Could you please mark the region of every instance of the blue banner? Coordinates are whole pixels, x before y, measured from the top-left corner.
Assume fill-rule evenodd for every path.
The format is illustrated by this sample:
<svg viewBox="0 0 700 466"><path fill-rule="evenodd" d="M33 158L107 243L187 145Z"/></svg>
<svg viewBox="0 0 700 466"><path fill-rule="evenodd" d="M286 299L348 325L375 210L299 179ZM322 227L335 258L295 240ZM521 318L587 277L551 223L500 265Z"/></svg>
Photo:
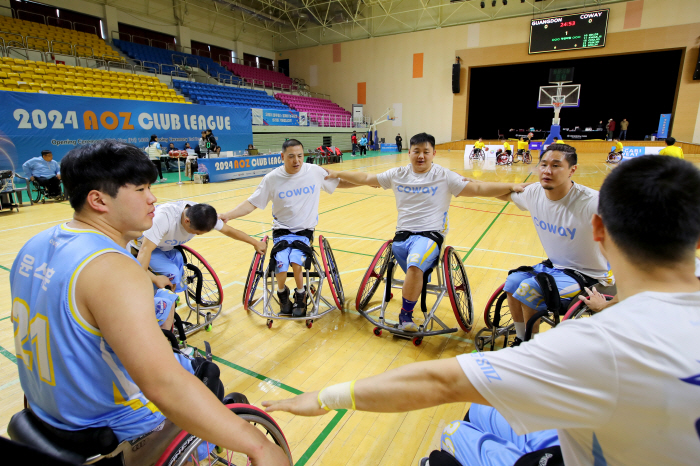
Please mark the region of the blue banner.
<svg viewBox="0 0 700 466"><path fill-rule="evenodd" d="M534 141L529 143L529 150L542 150L543 144L543 142L534 142Z"/></svg>
<svg viewBox="0 0 700 466"><path fill-rule="evenodd" d="M388 143L383 143L381 144L380 145L380 151L398 152L398 147L396 144Z"/></svg>
<svg viewBox="0 0 700 466"><path fill-rule="evenodd" d="M209 175L209 182L217 182L262 175L266 174L284 163L280 154L273 154L271 155L240 157L218 158L205 159L203 158L198 160L198 171Z"/></svg>
<svg viewBox="0 0 700 466"><path fill-rule="evenodd" d="M198 144L202 130L211 129L222 150L244 150L252 141L251 109L143 101L83 97L0 91L0 97L3 103L3 111L0 117L0 169L8 169L22 173L22 165L26 160L40 155L42 150L52 150L55 160L59 160L74 147L106 138L114 139L143 148L147 147L151 134L156 134L164 149L172 141L177 149L182 149L187 141L194 148Z"/></svg>
<svg viewBox="0 0 700 466"><path fill-rule="evenodd" d="M271 126L299 126L299 113L291 110L267 110L263 109L263 124Z"/></svg>
<svg viewBox="0 0 700 466"><path fill-rule="evenodd" d="M664 139L668 137L668 133L669 129L671 114L661 114L658 128L657 133L657 139Z"/></svg>

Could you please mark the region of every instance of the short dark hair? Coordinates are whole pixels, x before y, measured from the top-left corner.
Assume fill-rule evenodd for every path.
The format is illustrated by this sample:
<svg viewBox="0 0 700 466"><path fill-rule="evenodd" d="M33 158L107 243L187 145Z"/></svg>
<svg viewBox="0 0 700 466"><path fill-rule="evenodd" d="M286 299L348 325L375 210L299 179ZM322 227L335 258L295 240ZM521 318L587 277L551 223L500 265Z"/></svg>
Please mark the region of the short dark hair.
<svg viewBox="0 0 700 466"><path fill-rule="evenodd" d="M194 230L207 232L212 230L215 226L218 220L216 209L210 205L206 204L196 204L188 207L185 215L190 221L190 225Z"/></svg>
<svg viewBox="0 0 700 466"><path fill-rule="evenodd" d="M541 152L539 159L541 161L543 157L547 152L552 151L559 151L563 153L567 162L569 165L569 167L577 165L577 155L576 150L574 147L567 144L552 144L547 147L547 149Z"/></svg>
<svg viewBox="0 0 700 466"><path fill-rule="evenodd" d="M615 243L630 261L637 264L674 264L694 254L700 235L700 171L692 164L679 158L650 155L645 155L624 162L607 176L600 190L598 211L606 229Z"/></svg>
<svg viewBox="0 0 700 466"><path fill-rule="evenodd" d="M50 150L43 150L42 149L41 154L42 157L49 154L52 154L52 151Z"/></svg>
<svg viewBox="0 0 700 466"><path fill-rule="evenodd" d="M665 143L669 146L674 145L676 141L675 138L671 137L668 137L665 139ZM43 155L43 152L42 153Z"/></svg>
<svg viewBox="0 0 700 466"><path fill-rule="evenodd" d="M152 136L151 134L150 141L151 142L152 142L156 140L157 139L157 135L153 134Z"/></svg>
<svg viewBox="0 0 700 466"><path fill-rule="evenodd" d="M61 161L61 172L63 184L73 209L77 211L81 210L90 191L97 190L115 198L119 189L127 184L138 185L154 183L157 177L157 170L155 166L138 147L111 139L106 139L99 142L76 147L63 157Z"/></svg>
<svg viewBox="0 0 700 466"><path fill-rule="evenodd" d="M300 146L303 148L303 145L299 140L295 139L288 139L283 143L282 148L283 153L287 148L291 147Z"/></svg>
<svg viewBox="0 0 700 466"><path fill-rule="evenodd" d="M435 138L431 135L424 132L423 133L419 133L415 135L410 139L409 143L409 147L419 144L428 142L434 150L435 146Z"/></svg>

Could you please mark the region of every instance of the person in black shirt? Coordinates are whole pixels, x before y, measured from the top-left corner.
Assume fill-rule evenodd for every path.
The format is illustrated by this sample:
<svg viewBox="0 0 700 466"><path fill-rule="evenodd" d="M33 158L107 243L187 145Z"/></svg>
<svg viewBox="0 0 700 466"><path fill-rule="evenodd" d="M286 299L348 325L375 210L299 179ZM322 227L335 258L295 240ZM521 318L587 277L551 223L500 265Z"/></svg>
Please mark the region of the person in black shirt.
<svg viewBox="0 0 700 466"><path fill-rule="evenodd" d="M398 152L401 152L402 150L402 138L399 133L395 138Z"/></svg>
<svg viewBox="0 0 700 466"><path fill-rule="evenodd" d="M206 130L207 134L207 139L210 144L209 148L211 152L216 152L218 155L221 151L221 147L217 145L217 141L213 135L211 128Z"/></svg>

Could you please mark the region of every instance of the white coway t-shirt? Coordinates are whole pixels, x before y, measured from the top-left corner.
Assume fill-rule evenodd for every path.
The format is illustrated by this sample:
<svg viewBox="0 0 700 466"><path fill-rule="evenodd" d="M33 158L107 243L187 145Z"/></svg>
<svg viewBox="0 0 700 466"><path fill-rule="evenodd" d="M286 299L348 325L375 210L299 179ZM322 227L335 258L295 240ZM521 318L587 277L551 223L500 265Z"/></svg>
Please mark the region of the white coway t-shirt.
<svg viewBox="0 0 700 466"><path fill-rule="evenodd" d="M316 165L303 163L299 172L293 175L288 173L283 166L278 167L263 177L262 181L248 201L257 208L264 209L268 203L272 200L273 229L287 229L293 232L308 229L314 229L318 223L318 212L321 189L331 195L339 184L339 179L324 180L328 172Z"/></svg>
<svg viewBox="0 0 700 466"><path fill-rule="evenodd" d="M186 232L181 223L181 215L187 206L197 205L197 203L185 200L170 203L160 204L156 208L152 226L149 230L145 231L142 237L137 240L137 246L140 247L143 236L156 244L158 249L165 251L171 250L176 246L186 243L197 235ZM223 229L224 224L222 220L218 219L214 229L219 230Z"/></svg>
<svg viewBox="0 0 700 466"><path fill-rule="evenodd" d="M614 284L614 278L606 260L593 240L593 232L591 222L592 217L598 210L598 192L575 182L565 197L557 201L552 201L547 198L544 189L539 182L530 185L521 193L511 193L511 199L518 208L530 212L543 248L555 267L561 269L570 268L601 281L601 285L608 286Z"/></svg>
<svg viewBox="0 0 700 466"><path fill-rule="evenodd" d="M517 435L548 429L557 429L566 466L693 465L700 464L700 300L700 293L676 293L644 292L628 298L591 318L567 321L516 348L509 348L494 352L464 354L457 357L462 369L479 393L506 418Z"/></svg>
<svg viewBox="0 0 700 466"><path fill-rule="evenodd" d="M378 182L382 188L394 190L396 206L398 211L397 231L437 231L445 235L449 230L448 210L452 197L460 194L469 181L464 181L462 176L437 164L433 163L429 171L425 173L415 173L410 165L391 169L377 175Z"/></svg>

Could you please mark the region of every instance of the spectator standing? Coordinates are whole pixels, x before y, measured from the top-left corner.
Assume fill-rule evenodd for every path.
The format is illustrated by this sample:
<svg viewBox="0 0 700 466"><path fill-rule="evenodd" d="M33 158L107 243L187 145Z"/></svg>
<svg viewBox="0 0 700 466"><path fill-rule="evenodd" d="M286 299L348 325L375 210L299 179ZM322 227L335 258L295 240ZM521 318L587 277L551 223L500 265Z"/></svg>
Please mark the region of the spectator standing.
<svg viewBox="0 0 700 466"><path fill-rule="evenodd" d="M162 147L158 141L158 137L155 134L151 136L149 144L147 151L149 158L156 167L158 172L158 182L165 182L162 172L161 158L162 152Z"/></svg>
<svg viewBox="0 0 700 466"><path fill-rule="evenodd" d="M364 134L359 143L360 152L360 156L365 155L366 155L368 140L366 134Z"/></svg>
<svg viewBox="0 0 700 466"><path fill-rule="evenodd" d="M602 120L597 124L596 129L598 131L602 131L604 129L604 125Z"/></svg>
<svg viewBox="0 0 700 466"><path fill-rule="evenodd" d="M400 134L401 133L398 133L395 139L396 140L397 150L400 153L402 150L402 138Z"/></svg>
<svg viewBox="0 0 700 466"><path fill-rule="evenodd" d="M23 165L25 176L31 181L37 181L42 186L46 188L48 197L56 197L61 195L60 181L61 177L59 163L53 160L53 153L49 150L43 150L40 157L35 157L28 160Z"/></svg>
<svg viewBox="0 0 700 466"><path fill-rule="evenodd" d="M352 154L353 156L357 154L356 153L358 146L358 142L357 138L356 131L353 131L351 138L352 148Z"/></svg>
<svg viewBox="0 0 700 466"><path fill-rule="evenodd" d="M623 119L620 124L620 129L619 140L626 140L627 131L629 124L629 122L625 119Z"/></svg>
<svg viewBox="0 0 700 466"><path fill-rule="evenodd" d="M198 146L194 149L199 158L206 157L209 151L207 143L208 143L207 132L202 130L200 139L198 142Z"/></svg>
<svg viewBox="0 0 700 466"><path fill-rule="evenodd" d="M612 140L614 136L614 132L616 127L616 122L612 119L610 119L607 125L607 132L608 130L607 138L608 140Z"/></svg>
<svg viewBox="0 0 700 466"><path fill-rule="evenodd" d="M216 140L211 129L207 129L206 132L207 137L209 144L209 151L212 152L216 152L218 156L221 151L221 147L218 145Z"/></svg>

